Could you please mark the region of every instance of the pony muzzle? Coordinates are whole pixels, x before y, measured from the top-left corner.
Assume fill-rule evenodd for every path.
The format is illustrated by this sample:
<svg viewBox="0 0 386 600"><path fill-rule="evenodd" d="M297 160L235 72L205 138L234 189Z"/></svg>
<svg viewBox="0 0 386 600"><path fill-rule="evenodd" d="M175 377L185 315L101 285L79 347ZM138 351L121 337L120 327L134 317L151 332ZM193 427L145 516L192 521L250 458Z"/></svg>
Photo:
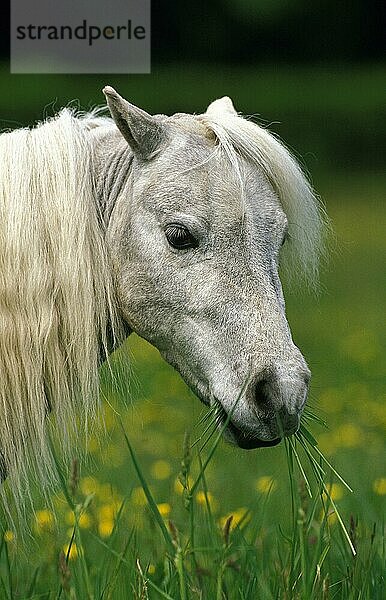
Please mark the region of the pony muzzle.
<svg viewBox="0 0 386 600"><path fill-rule="evenodd" d="M244 396L230 409L225 408L223 403L218 402L217 416L220 427L224 428L224 436L227 441L244 449L250 449L275 446L285 437L289 437L297 432L300 426L300 419L303 407L307 396L308 386L307 382L302 378L290 380L292 385L283 386L283 382L278 378L266 379L251 382Z"/></svg>

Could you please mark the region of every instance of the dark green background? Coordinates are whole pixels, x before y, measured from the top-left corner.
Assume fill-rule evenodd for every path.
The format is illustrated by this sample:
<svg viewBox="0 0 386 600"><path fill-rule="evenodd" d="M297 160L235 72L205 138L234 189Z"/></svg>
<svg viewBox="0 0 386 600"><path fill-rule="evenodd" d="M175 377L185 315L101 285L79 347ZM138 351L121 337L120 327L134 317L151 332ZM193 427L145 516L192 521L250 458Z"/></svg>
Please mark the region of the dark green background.
<svg viewBox="0 0 386 600"><path fill-rule="evenodd" d="M177 111L202 112L210 100L226 94L232 97L238 110L245 114L253 114L272 127L298 154L312 173L337 171L382 170L385 135L386 88L385 83L385 41L381 24L385 11L381 3L361 1L355 2L307 2L303 0L214 0L210 2L199 1L192 3L152 2L152 75L106 75L10 75L7 58L9 50L9 29L7 15L3 14L0 48L1 63L0 128L8 128L28 124L75 100L80 107L86 108L104 103L101 88L106 84L113 85L130 100L151 112L171 113Z"/></svg>

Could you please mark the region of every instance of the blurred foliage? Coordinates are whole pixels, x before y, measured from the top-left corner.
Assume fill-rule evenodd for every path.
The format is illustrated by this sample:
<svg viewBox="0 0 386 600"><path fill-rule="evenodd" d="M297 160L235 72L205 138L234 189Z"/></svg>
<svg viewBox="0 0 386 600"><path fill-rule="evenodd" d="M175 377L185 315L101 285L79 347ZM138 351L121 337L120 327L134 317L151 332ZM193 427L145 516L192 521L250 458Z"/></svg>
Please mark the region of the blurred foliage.
<svg viewBox="0 0 386 600"><path fill-rule="evenodd" d="M53 114L63 106L70 104L86 109L105 103L101 90L106 83L112 85L132 102L153 113L203 112L210 101L223 95L231 95L238 110L247 115L253 115L279 135L302 159L308 169L314 174L332 171L383 170L383 149L385 144L386 96L385 76L386 69L380 66L347 68L237 67L198 64L188 65L174 64L154 68L151 76L143 75L120 76L112 75L47 75L43 76L25 75L9 75L6 63L0 69L3 92L0 96L0 127L4 129L24 125Z"/></svg>
<svg viewBox="0 0 386 600"><path fill-rule="evenodd" d="M253 115L272 128L299 155L312 173L350 169L384 170L383 153L385 142L386 94L385 39L381 25L384 6L360 0L354 3L326 1L309 3L304 0L214 0L210 3L199 0L193 3L152 3L152 75L9 75L7 31L1 38L4 59L0 64L0 78L2 89L0 97L0 128L11 128L38 120L71 103L85 109L105 103L101 90L105 84L113 85L132 102L153 113L202 112L210 101L222 95L231 95L238 110L247 115ZM3 27L8 24L4 16Z"/></svg>

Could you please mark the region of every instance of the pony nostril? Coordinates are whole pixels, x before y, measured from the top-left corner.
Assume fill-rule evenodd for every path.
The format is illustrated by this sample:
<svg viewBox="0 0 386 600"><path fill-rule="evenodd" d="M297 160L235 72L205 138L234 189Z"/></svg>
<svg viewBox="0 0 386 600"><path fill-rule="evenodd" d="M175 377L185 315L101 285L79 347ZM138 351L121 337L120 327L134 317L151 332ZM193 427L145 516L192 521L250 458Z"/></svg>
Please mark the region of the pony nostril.
<svg viewBox="0 0 386 600"><path fill-rule="evenodd" d="M256 383L255 388L255 399L257 406L262 408L266 406L269 401L269 397L268 390L269 385L266 379L263 379Z"/></svg>

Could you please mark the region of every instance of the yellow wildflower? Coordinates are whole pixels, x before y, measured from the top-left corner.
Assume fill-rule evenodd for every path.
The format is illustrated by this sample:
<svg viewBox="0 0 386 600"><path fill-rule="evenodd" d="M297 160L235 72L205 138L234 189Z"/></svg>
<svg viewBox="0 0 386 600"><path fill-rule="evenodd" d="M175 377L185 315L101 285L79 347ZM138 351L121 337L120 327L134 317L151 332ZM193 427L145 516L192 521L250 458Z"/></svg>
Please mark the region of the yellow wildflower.
<svg viewBox="0 0 386 600"><path fill-rule="evenodd" d="M248 509L245 507L241 507L224 516L219 519L219 524L222 530L223 529L229 517L231 516L233 517L230 528L232 530L236 528L240 523L241 521L246 522L250 519L249 515L246 516Z"/></svg>
<svg viewBox="0 0 386 600"><path fill-rule="evenodd" d="M99 522L98 526L98 530L101 537L106 537L110 536L113 530L115 525L114 520L110 519L104 519Z"/></svg>
<svg viewBox="0 0 386 600"><path fill-rule="evenodd" d="M197 503L201 505L206 506L206 503L208 500L210 508L214 511L217 509L218 504L214 497L210 491L207 492L206 497L204 491L200 491L195 495Z"/></svg>
<svg viewBox="0 0 386 600"><path fill-rule="evenodd" d="M148 574L153 575L155 573L156 569L154 564L150 563L148 566L147 570Z"/></svg>
<svg viewBox="0 0 386 600"><path fill-rule="evenodd" d="M80 514L78 522L80 527L84 529L87 529L91 527L92 521L90 515L85 512L84 512Z"/></svg>
<svg viewBox="0 0 386 600"><path fill-rule="evenodd" d="M334 440L337 445L350 448L358 446L363 442L363 435L361 430L355 424L347 423L340 426L334 433Z"/></svg>
<svg viewBox="0 0 386 600"><path fill-rule="evenodd" d="M91 477L83 477L85 478L81 478L79 486L81 491L84 495L89 495L97 492L99 488L99 484L97 480L95 478Z"/></svg>
<svg viewBox="0 0 386 600"><path fill-rule="evenodd" d="M184 488L182 484L178 478L177 478L174 483L174 491L179 494L182 495ZM192 477L190 476L188 476L188 484L189 488L191 488L194 482Z"/></svg>
<svg viewBox="0 0 386 600"><path fill-rule="evenodd" d="M171 472L171 467L169 463L167 461L163 460L157 460L152 464L151 469L151 473L152 477L158 480L164 480L168 478L170 476Z"/></svg>
<svg viewBox="0 0 386 600"><path fill-rule="evenodd" d="M333 483L326 486L329 495L334 502L339 500L343 497L344 493L344 486L338 483Z"/></svg>
<svg viewBox="0 0 386 600"><path fill-rule="evenodd" d="M79 551L77 546L75 542L73 542L71 546L67 544L63 547L63 551L66 557L67 557L68 554L69 560L73 560L77 558L79 554Z"/></svg>
<svg viewBox="0 0 386 600"><path fill-rule="evenodd" d="M65 517L66 523L72 526L75 524L75 516L73 512L74 511L68 511Z"/></svg>
<svg viewBox="0 0 386 600"><path fill-rule="evenodd" d="M377 479L373 482L373 490L376 494L381 495L386 495L386 477L382 477Z"/></svg>
<svg viewBox="0 0 386 600"><path fill-rule="evenodd" d="M331 525L335 524L337 521L337 516L335 510L331 509L326 515L323 509L320 514L320 521L322 521L327 518L328 524Z"/></svg>
<svg viewBox="0 0 386 600"><path fill-rule="evenodd" d="M4 533L4 540L7 542L12 542L14 539L14 533L10 530L6 530Z"/></svg>
<svg viewBox="0 0 386 600"><path fill-rule="evenodd" d="M255 487L257 491L263 494L267 494L272 491L274 491L277 487L277 482L274 480L272 476L265 475L260 477L256 480Z"/></svg>
<svg viewBox="0 0 386 600"><path fill-rule="evenodd" d="M92 522L91 518L89 514L85 512L83 512L78 516L78 521L79 527L83 528L87 528L91 527ZM66 521L69 525L74 526L75 524L75 516L73 512L72 511L68 511L66 515Z"/></svg>
<svg viewBox="0 0 386 600"><path fill-rule="evenodd" d="M98 512L98 516L99 520L103 521L104 520L113 520L115 516L117 513L117 505L113 503L108 503L110 504L105 504L99 507Z"/></svg>
<svg viewBox="0 0 386 600"><path fill-rule="evenodd" d="M36 511L35 518L35 525L38 530L50 530L53 525L55 520L52 511L46 509Z"/></svg>
<svg viewBox="0 0 386 600"><path fill-rule="evenodd" d="M157 507L162 517L166 518L167 517L168 517L171 511L171 507L170 504L166 503L163 503L157 504Z"/></svg>

